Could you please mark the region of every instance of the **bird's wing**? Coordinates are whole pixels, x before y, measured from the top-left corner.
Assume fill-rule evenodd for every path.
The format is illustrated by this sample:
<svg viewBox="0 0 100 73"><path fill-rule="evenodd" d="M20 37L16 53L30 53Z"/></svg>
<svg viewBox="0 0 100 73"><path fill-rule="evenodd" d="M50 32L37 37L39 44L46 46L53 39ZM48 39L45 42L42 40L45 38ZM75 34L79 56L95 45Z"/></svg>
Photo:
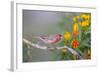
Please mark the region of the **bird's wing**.
<svg viewBox="0 0 100 73"><path fill-rule="evenodd" d="M52 40L56 37L52 35L53 36L41 36L42 39L47 40Z"/></svg>

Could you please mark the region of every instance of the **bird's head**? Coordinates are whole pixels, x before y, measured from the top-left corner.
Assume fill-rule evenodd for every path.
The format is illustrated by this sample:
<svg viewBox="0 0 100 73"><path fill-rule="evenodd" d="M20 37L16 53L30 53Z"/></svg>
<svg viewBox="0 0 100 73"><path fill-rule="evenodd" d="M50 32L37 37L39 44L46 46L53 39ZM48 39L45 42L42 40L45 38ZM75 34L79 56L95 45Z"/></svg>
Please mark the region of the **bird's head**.
<svg viewBox="0 0 100 73"><path fill-rule="evenodd" d="M58 34L55 36L62 37L62 35L60 34Z"/></svg>

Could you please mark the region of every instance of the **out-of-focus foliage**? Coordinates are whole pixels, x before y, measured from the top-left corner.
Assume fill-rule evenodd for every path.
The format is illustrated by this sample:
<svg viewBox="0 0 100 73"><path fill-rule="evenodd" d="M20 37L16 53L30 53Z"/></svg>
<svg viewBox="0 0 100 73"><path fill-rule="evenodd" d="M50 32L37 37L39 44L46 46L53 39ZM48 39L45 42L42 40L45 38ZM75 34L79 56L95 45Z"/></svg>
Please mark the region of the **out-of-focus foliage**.
<svg viewBox="0 0 100 73"><path fill-rule="evenodd" d="M70 26L70 23L69 26L70 27L72 27L72 31L66 30L63 35L64 36L63 43L62 41L63 45L64 45L68 46L74 49L82 55L84 59L90 59L91 57L91 14L89 13L82 13L78 15L68 19L72 19L73 21L73 26ZM62 48L61 53L62 58L60 59L64 60L66 59L69 60L76 60L80 59L76 56L69 53L66 48ZM61 25L64 27L65 27L63 24Z"/></svg>

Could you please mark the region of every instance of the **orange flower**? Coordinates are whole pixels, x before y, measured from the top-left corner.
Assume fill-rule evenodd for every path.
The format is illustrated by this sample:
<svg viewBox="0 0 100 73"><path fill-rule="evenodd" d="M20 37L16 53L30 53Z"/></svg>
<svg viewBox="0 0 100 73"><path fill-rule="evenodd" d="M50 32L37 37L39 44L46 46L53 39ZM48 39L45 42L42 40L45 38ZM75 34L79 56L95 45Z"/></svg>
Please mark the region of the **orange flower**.
<svg viewBox="0 0 100 73"><path fill-rule="evenodd" d="M75 36L78 36L79 34L77 30L76 32L71 33Z"/></svg>
<svg viewBox="0 0 100 73"><path fill-rule="evenodd" d="M73 16L73 21L76 22L77 22L80 16L75 16L74 18Z"/></svg>
<svg viewBox="0 0 100 73"><path fill-rule="evenodd" d="M80 23L82 27L90 26L88 25L90 24L89 20L85 20Z"/></svg>
<svg viewBox="0 0 100 73"><path fill-rule="evenodd" d="M70 40L71 38L71 34L69 32L65 32L64 35L65 40Z"/></svg>
<svg viewBox="0 0 100 73"><path fill-rule="evenodd" d="M79 30L78 25L76 22L73 26L73 35L76 36L79 34Z"/></svg>
<svg viewBox="0 0 100 73"><path fill-rule="evenodd" d="M79 41L77 40L73 40L71 44L73 48L77 48L79 45Z"/></svg>
<svg viewBox="0 0 100 73"><path fill-rule="evenodd" d="M91 21L91 15L89 14L81 14L81 16L80 14L81 18L85 19L84 20L80 22L80 25L83 27L89 26Z"/></svg>
<svg viewBox="0 0 100 73"><path fill-rule="evenodd" d="M80 15L80 17L85 19L86 20L90 20L91 16L90 14L84 14L84 13Z"/></svg>

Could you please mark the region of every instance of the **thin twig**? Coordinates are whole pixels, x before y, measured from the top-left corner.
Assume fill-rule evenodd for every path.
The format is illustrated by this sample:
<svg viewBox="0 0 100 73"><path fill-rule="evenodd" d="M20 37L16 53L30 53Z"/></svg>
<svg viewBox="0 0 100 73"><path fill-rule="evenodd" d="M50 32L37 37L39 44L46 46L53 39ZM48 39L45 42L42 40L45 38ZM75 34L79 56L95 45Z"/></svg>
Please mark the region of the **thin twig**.
<svg viewBox="0 0 100 73"><path fill-rule="evenodd" d="M40 49L45 49L43 50L48 49L48 46L43 46L33 43L28 40L24 38L23 41L24 43L29 44L29 45ZM60 47L55 47L58 49L66 48L68 51L74 55L78 56L80 59L84 59L83 58L78 52L73 49L68 47L69 46L64 46ZM49 49L50 49L50 48L49 47ZM52 49L52 48L51 47L51 49Z"/></svg>

